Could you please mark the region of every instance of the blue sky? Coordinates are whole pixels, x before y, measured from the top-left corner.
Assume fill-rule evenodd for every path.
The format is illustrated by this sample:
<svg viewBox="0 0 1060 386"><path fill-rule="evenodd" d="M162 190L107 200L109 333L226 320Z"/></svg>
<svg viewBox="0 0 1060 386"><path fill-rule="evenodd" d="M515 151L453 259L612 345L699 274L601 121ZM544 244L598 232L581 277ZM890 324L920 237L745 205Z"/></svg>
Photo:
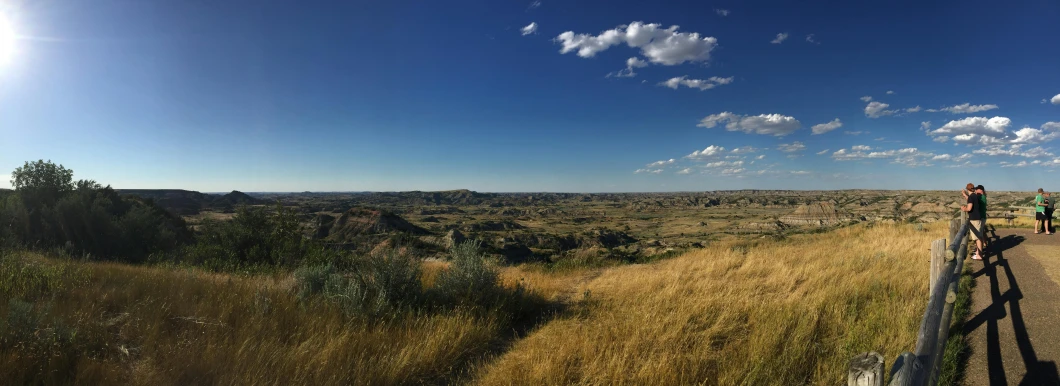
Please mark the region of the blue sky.
<svg viewBox="0 0 1060 386"><path fill-rule="evenodd" d="M0 188L8 185L4 174L28 160L51 159L75 170L75 178L90 178L120 188L179 188L204 191L323 191L471 189L481 191L684 191L726 189L837 189L842 188L957 189L968 181L1013 191L1056 186L1060 159L1060 3L1052 1L994 2L709 1L681 2L581 1L319 2L269 1L108 1L79 2L0 0L0 14L15 38L0 33Z"/></svg>

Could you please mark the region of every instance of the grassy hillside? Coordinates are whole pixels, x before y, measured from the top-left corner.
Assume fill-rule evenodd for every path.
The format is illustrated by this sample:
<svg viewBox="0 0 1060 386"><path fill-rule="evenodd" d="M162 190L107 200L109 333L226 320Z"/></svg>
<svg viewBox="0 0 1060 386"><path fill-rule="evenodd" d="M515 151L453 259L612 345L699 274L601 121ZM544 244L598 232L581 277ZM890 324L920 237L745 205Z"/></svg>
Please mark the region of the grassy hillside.
<svg viewBox="0 0 1060 386"><path fill-rule="evenodd" d="M581 311L549 323L518 343L495 362L479 370L482 384L556 384L583 383L622 384L794 384L835 385L844 377L847 361L857 353L874 350L885 354L890 362L899 352L913 348L926 297L928 248L931 240L943 235L945 225L938 222L918 232L914 226L854 226L823 234L799 237L780 242L768 241L749 248L709 248L655 264L619 267L608 270L574 290L585 298Z"/></svg>
<svg viewBox="0 0 1060 386"><path fill-rule="evenodd" d="M503 268L502 276L509 290L518 284L555 305L530 324L515 323L499 308L425 308L373 319L353 317L324 295L301 301L293 275L232 276L191 269L71 262L28 253L6 254L0 271L0 378L22 383L137 384L336 384L459 383L488 384L831 384L841 383L849 357L863 351L877 350L892 360L899 352L912 348L926 297L928 243L946 232L942 223L918 227L914 225L857 225L826 233L746 244L719 245L660 262L599 269L553 271L532 265ZM429 290L450 265L435 261L422 267L422 281Z"/></svg>

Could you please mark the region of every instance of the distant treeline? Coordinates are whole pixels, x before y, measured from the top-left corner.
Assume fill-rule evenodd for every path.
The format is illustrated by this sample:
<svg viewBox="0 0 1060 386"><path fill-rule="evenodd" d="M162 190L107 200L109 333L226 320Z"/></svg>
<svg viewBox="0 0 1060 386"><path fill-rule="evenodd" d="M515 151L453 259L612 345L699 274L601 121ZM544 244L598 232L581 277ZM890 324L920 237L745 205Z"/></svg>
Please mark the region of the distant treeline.
<svg viewBox="0 0 1060 386"><path fill-rule="evenodd" d="M242 207L231 221L207 221L194 234L182 218L164 209L152 199L122 193L91 180L73 180L73 171L50 161L39 160L26 163L12 172L13 191L0 190L0 248L18 248L51 251L98 260L114 260L132 263L151 262L174 262L202 266L217 270L241 269L251 267L298 266L307 263L331 263L341 258L340 254L302 236L296 216L280 206L273 210Z"/></svg>

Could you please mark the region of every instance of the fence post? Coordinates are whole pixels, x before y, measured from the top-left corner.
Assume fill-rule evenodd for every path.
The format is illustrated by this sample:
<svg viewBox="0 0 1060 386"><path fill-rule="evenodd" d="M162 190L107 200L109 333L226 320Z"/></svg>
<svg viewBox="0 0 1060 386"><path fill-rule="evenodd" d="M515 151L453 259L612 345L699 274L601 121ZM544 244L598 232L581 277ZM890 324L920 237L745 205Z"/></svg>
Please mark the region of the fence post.
<svg viewBox="0 0 1060 386"><path fill-rule="evenodd" d="M950 222L949 233L949 237L946 239L953 241L961 225L960 224L958 219L951 219Z"/></svg>
<svg viewBox="0 0 1060 386"><path fill-rule="evenodd" d="M884 376L883 369L884 363L884 359L881 354L874 352L863 353L851 359L849 366L847 384L849 386L883 386Z"/></svg>
<svg viewBox="0 0 1060 386"><path fill-rule="evenodd" d="M947 260L946 255L947 246L946 239L936 239L931 245L930 256L931 260L930 264L929 293L933 292L939 275L943 273L943 266Z"/></svg>
<svg viewBox="0 0 1060 386"><path fill-rule="evenodd" d="M899 357L892 368L890 386L909 386L913 385L923 371L923 366L914 353L904 352Z"/></svg>

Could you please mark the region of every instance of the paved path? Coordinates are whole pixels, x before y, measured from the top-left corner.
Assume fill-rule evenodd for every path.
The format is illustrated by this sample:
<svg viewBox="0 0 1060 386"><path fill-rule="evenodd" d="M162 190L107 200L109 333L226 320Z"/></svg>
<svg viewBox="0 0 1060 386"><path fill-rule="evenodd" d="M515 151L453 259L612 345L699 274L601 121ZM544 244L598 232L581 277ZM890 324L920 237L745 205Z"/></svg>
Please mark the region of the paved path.
<svg viewBox="0 0 1060 386"><path fill-rule="evenodd" d="M991 229L989 235L992 241L989 257L982 261L968 260L976 279L970 316L964 330L970 342L971 351L968 359L964 384L969 385L1060 385L1058 366L1060 362L1060 271L1060 235L1036 235L1029 229Z"/></svg>

